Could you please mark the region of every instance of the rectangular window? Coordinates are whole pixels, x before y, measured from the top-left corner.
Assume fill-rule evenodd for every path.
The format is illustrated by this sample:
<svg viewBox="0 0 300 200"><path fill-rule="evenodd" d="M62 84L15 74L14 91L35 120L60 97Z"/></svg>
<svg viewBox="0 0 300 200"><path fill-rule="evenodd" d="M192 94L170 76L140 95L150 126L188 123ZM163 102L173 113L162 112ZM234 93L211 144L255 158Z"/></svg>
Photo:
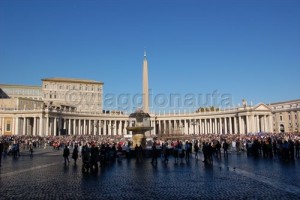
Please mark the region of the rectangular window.
<svg viewBox="0 0 300 200"><path fill-rule="evenodd" d="M281 115L280 117L280 121L284 120L283 119Z"/></svg>

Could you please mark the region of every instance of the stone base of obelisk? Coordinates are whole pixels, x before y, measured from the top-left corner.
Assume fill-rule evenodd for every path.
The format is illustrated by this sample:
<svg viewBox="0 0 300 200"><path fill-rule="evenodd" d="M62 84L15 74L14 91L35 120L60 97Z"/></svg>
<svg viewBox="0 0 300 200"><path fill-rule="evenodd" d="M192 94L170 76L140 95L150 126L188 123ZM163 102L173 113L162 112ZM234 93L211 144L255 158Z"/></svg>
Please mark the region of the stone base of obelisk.
<svg viewBox="0 0 300 200"><path fill-rule="evenodd" d="M140 146L141 145L144 150L146 147L146 138L144 134L134 134L132 137L133 143L132 148L135 148L137 144L137 146Z"/></svg>

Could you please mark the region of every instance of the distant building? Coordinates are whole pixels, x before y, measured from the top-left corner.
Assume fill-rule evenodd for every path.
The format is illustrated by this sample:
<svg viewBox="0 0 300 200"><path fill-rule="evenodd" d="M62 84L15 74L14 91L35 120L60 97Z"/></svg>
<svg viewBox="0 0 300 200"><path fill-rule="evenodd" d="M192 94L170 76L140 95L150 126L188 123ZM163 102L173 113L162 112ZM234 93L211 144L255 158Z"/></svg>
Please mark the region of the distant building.
<svg viewBox="0 0 300 200"><path fill-rule="evenodd" d="M102 105L103 91L103 83L97 81L77 79L57 78L46 78L42 80L42 90L43 100L46 102L51 102L56 105L59 104L68 105L76 107L76 110L82 112L93 112L98 111L96 112L102 111L103 107Z"/></svg>
<svg viewBox="0 0 300 200"><path fill-rule="evenodd" d="M0 98L18 98L16 97L24 98L28 98L38 100L42 100L43 96L42 94L42 90L41 86L34 86L18 85L4 84L0 84Z"/></svg>
<svg viewBox="0 0 300 200"><path fill-rule="evenodd" d="M269 105L272 111L273 115L273 128L274 126L273 132L300 132L300 99L296 100L291 100L289 101L272 103Z"/></svg>

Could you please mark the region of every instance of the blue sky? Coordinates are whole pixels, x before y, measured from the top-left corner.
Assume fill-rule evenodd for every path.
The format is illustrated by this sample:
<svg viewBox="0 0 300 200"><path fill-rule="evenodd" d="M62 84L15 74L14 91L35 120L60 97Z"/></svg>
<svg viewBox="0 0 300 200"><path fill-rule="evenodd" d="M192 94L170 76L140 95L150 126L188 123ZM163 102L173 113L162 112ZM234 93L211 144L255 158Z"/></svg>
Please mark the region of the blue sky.
<svg viewBox="0 0 300 200"><path fill-rule="evenodd" d="M89 79L104 81L104 94L126 94L131 97L142 92L142 66L144 50L146 48L149 67L149 85L153 98L165 95L162 99L176 93L183 100L189 95L202 98L202 104L206 101L204 97L216 92L221 96L230 97L232 106L239 104L243 98L255 104L261 102L267 103L300 98L300 0L205 0L154 0L150 1L140 0L109 0L105 1L95 0L42 0L0 0L0 62L1 76L0 83L11 84L41 85L41 78L63 77ZM183 103L179 106L167 104L163 108L170 109L194 108L203 105L188 104ZM156 110L161 108L152 102Z"/></svg>

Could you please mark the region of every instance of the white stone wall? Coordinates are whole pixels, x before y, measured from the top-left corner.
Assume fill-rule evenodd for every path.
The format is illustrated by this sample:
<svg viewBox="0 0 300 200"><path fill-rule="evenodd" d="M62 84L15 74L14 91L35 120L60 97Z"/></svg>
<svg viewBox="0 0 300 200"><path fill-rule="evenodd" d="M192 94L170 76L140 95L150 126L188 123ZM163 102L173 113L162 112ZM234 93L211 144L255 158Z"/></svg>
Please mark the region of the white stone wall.
<svg viewBox="0 0 300 200"><path fill-rule="evenodd" d="M102 103L103 85L98 83L73 82L65 82L57 81L59 82L51 81L43 81L42 89L43 93L44 101L50 101L63 104L68 105L76 106L77 111L84 112L89 112L102 111Z"/></svg>

